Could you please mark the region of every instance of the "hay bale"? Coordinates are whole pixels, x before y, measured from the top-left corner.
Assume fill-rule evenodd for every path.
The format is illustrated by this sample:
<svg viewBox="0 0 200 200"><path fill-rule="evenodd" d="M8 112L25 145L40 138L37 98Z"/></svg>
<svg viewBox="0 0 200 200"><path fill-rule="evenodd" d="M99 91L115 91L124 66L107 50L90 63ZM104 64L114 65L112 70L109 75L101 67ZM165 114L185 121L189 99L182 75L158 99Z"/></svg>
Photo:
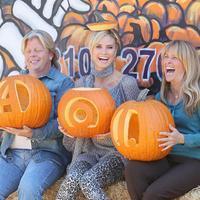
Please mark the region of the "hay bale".
<svg viewBox="0 0 200 200"><path fill-rule="evenodd" d="M115 200L122 200L127 199L125 200L130 200L130 198L128 194L126 186L124 181L123 181L116 183L116 184L109 187L106 190L107 193L110 198L110 199ZM58 191L60 185L63 179L63 177L60 179L53 185L48 189L45 192L43 196L43 199L46 200L55 200L56 195ZM8 200L17 200L17 192L12 193L7 199ZM87 200L81 192L77 198L77 200Z"/></svg>
<svg viewBox="0 0 200 200"><path fill-rule="evenodd" d="M65 178L63 177L61 178L53 184L50 188L46 190L43 196L43 199L46 200L55 200L56 195L59 189L60 185L61 184L63 179ZM15 200L19 199L17 197L17 192L15 192L11 194L7 199L8 200Z"/></svg>
<svg viewBox="0 0 200 200"><path fill-rule="evenodd" d="M106 187L106 192L111 200L131 200L131 199L128 193L127 188L125 181L121 181L117 183L107 188ZM61 183L64 177L63 177L60 179L53 185L48 189L45 192L43 196L43 199L46 200L55 200L55 198ZM174 200L200 200L200 186L196 188L195 188L183 196L176 199ZM17 200L17 193L15 192L6 199L8 200ZM77 198L77 200L87 200L81 192Z"/></svg>
<svg viewBox="0 0 200 200"><path fill-rule="evenodd" d="M183 196L179 198L175 199L178 200L200 200L200 186L199 186L195 188L190 191Z"/></svg>
<svg viewBox="0 0 200 200"><path fill-rule="evenodd" d="M131 200L130 196L129 196L127 188L126 183L125 181L121 181L116 183L115 184L110 186L111 187L108 187L106 191L111 200Z"/></svg>

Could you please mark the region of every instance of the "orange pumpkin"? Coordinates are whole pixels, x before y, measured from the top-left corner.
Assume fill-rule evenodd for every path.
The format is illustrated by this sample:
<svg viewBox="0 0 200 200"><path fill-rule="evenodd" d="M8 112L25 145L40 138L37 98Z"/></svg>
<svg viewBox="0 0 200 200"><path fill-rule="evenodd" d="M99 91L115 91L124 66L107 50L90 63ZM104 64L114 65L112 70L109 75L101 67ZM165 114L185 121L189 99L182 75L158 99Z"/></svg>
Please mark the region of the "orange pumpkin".
<svg viewBox="0 0 200 200"><path fill-rule="evenodd" d="M141 8L145 5L143 4L147 4L145 3L151 0L139 0L138 3L138 7Z"/></svg>
<svg viewBox="0 0 200 200"><path fill-rule="evenodd" d="M91 31L101 31L113 29L117 29L117 27L118 25L116 21L105 21L101 22L89 23L86 25Z"/></svg>
<svg viewBox="0 0 200 200"><path fill-rule="evenodd" d="M167 25L174 24L172 25L176 24L180 24L183 19L182 19L184 15L184 13L180 5L174 2L171 2L166 5L166 6L168 14L168 20Z"/></svg>
<svg viewBox="0 0 200 200"><path fill-rule="evenodd" d="M111 126L112 139L113 143L119 152L127 158L131 160L151 161L160 159L164 157L168 154L170 150L162 151L157 140L160 131L169 131L169 124L172 124L174 127L174 122L170 112L165 105L155 100L146 100L148 101L140 102L130 101L123 104L117 109L112 119Z"/></svg>
<svg viewBox="0 0 200 200"><path fill-rule="evenodd" d="M160 24L159 24L158 20L154 19L151 19L152 28L152 32L153 36L152 34L152 40L155 40L153 39L158 40L160 36L160 30L162 29Z"/></svg>
<svg viewBox="0 0 200 200"><path fill-rule="evenodd" d="M87 42L88 37L90 33L90 32L87 28L86 30L86 26L77 24L73 24L65 27L62 32L60 38L61 40L65 39L69 38L68 39L65 45L66 47L66 48L70 46L74 46L75 48L75 54L78 55L78 53L81 47L85 47L85 45Z"/></svg>
<svg viewBox="0 0 200 200"><path fill-rule="evenodd" d="M170 26L165 29L166 35L169 39L170 40L181 40L190 42L193 46L198 47L200 46L200 36L198 32L198 29L193 29L196 27L187 26L184 28L175 25L171 25L173 26Z"/></svg>
<svg viewBox="0 0 200 200"><path fill-rule="evenodd" d="M142 14L143 14L151 19L153 18L157 20L161 25L161 26L165 27L167 23L167 10L165 6L162 1L157 1L154 0L146 2L142 8Z"/></svg>
<svg viewBox="0 0 200 200"><path fill-rule="evenodd" d="M186 24L196 26L199 30L200 28L200 2L199 0L195 0L191 2L188 6L185 14L185 18Z"/></svg>
<svg viewBox="0 0 200 200"><path fill-rule="evenodd" d="M136 31L133 29L135 29L133 25L134 24L140 27L141 35L142 39L146 42L149 42L151 40L152 36L152 27L151 22L146 16L142 15L133 16L128 13L120 13L118 17L119 29L119 31L122 35L122 33L131 32L129 33Z"/></svg>
<svg viewBox="0 0 200 200"><path fill-rule="evenodd" d="M131 5L127 3L128 4L124 4L120 6L119 13L126 12L131 14L132 13L136 10L136 5Z"/></svg>
<svg viewBox="0 0 200 200"><path fill-rule="evenodd" d="M119 56L117 56L115 60L114 65L115 69L121 72L122 68L127 64L127 61L123 59Z"/></svg>
<svg viewBox="0 0 200 200"><path fill-rule="evenodd" d="M176 3L180 5L183 9L185 11L186 10L188 6L193 0L176 0Z"/></svg>
<svg viewBox="0 0 200 200"><path fill-rule="evenodd" d="M83 15L78 13L76 13L72 11L68 11L65 15L63 20L62 22L62 26L65 27L66 25L75 24L83 24L85 23L85 19Z"/></svg>
<svg viewBox="0 0 200 200"><path fill-rule="evenodd" d="M138 3L137 0L131 0L133 1L127 0L118 0L118 4L120 7L126 4L129 5L133 6L138 7Z"/></svg>
<svg viewBox="0 0 200 200"><path fill-rule="evenodd" d="M103 18L104 19L107 21L112 21L116 23L118 26L118 22L117 18L113 13L109 12L102 12L98 11L100 14L101 12L101 15Z"/></svg>
<svg viewBox="0 0 200 200"><path fill-rule="evenodd" d="M58 106L58 119L62 128L69 134L76 137L92 137L98 134L103 134L109 132L111 119L115 110L115 102L109 93L106 89L96 88L73 88L65 93L61 99Z"/></svg>
<svg viewBox="0 0 200 200"><path fill-rule="evenodd" d="M8 127L21 128L25 125L31 128L35 128L40 127L45 124L48 120L51 112L52 104L51 96L48 90L44 84L39 80L29 75L18 75L14 76L11 76L4 79L0 82L0 127Z"/></svg>

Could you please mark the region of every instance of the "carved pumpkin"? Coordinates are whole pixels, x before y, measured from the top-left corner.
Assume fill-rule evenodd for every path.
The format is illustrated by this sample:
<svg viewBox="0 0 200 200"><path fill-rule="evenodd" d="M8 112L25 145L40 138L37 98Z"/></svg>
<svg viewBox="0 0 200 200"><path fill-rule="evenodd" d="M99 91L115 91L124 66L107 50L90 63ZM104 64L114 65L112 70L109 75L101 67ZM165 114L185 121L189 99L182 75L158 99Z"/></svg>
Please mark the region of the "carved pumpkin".
<svg viewBox="0 0 200 200"><path fill-rule="evenodd" d="M106 89L96 88L73 88L65 93L61 99L58 106L58 119L61 126L67 133L73 136L78 137L92 137L98 134L103 134L109 132L111 119L115 110L115 102L109 93Z"/></svg>
<svg viewBox="0 0 200 200"><path fill-rule="evenodd" d="M170 112L165 105L155 100L146 100L148 101L140 102L130 101L123 104L117 109L112 119L111 126L112 139L113 143L118 151L127 158L131 160L136 160L147 161L156 160L160 159L164 157L168 154L170 150L161 151L161 149L157 140L160 131L169 131L169 124L172 124L174 127L174 122Z"/></svg>
<svg viewBox="0 0 200 200"><path fill-rule="evenodd" d="M11 76L4 79L0 82L0 127L8 127L21 128L25 125L31 128L35 128L40 127L45 124L48 120L51 112L52 104L51 96L48 90L44 84L39 80L29 75L14 75L16 76Z"/></svg>

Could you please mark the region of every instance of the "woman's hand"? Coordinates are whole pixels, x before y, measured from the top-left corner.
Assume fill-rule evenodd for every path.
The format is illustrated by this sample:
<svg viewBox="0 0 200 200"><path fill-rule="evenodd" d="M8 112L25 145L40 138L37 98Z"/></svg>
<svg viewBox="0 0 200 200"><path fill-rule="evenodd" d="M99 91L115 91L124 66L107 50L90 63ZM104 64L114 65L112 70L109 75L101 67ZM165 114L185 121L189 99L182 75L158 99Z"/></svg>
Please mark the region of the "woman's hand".
<svg viewBox="0 0 200 200"><path fill-rule="evenodd" d="M99 134L95 136L97 139L101 140L106 139L111 137L111 133L110 132L103 134Z"/></svg>
<svg viewBox="0 0 200 200"><path fill-rule="evenodd" d="M58 128L60 131L61 132L68 137L73 138L75 137L73 136L68 134L65 129L61 126L58 119L57 120L58 124Z"/></svg>
<svg viewBox="0 0 200 200"><path fill-rule="evenodd" d="M160 132L161 139L160 137L158 140L159 143L161 144L158 146L163 148L162 151L164 151L177 144L184 144L184 135L182 134L175 128L174 128L170 123L169 128L171 131L172 132Z"/></svg>
<svg viewBox="0 0 200 200"><path fill-rule="evenodd" d="M152 86L154 82L153 78L151 77L150 76L149 80L145 80L137 79L137 82L139 87L148 88Z"/></svg>
<svg viewBox="0 0 200 200"><path fill-rule="evenodd" d="M22 126L24 127L21 129L14 128L10 127L0 127L0 129L1 129L5 131L15 135L22 136L29 138L32 138L32 129L26 126Z"/></svg>

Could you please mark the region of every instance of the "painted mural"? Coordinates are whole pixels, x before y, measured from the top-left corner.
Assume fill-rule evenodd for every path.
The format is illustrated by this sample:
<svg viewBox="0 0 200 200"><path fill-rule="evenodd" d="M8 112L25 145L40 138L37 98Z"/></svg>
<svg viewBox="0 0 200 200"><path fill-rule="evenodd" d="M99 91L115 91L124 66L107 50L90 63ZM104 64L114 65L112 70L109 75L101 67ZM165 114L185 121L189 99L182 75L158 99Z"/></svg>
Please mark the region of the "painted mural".
<svg viewBox="0 0 200 200"><path fill-rule="evenodd" d="M115 64L117 69L125 73L137 78L141 86L148 87L154 92L158 91L160 81L162 77L160 63L160 58L159 53L163 46L170 40L178 39L190 41L199 51L200 47L200 0L14 0L10 1L2 0L0 11L0 78L17 73L20 69L25 68L24 59L21 50L21 40L26 33L33 29L40 29L45 30L51 34L57 45L57 51L60 58L61 70L64 73L74 78L90 73L90 55L88 50L85 46L87 41L88 31L85 25L93 20L93 13L98 10L104 19L118 22L118 30L121 37L122 47Z"/></svg>

